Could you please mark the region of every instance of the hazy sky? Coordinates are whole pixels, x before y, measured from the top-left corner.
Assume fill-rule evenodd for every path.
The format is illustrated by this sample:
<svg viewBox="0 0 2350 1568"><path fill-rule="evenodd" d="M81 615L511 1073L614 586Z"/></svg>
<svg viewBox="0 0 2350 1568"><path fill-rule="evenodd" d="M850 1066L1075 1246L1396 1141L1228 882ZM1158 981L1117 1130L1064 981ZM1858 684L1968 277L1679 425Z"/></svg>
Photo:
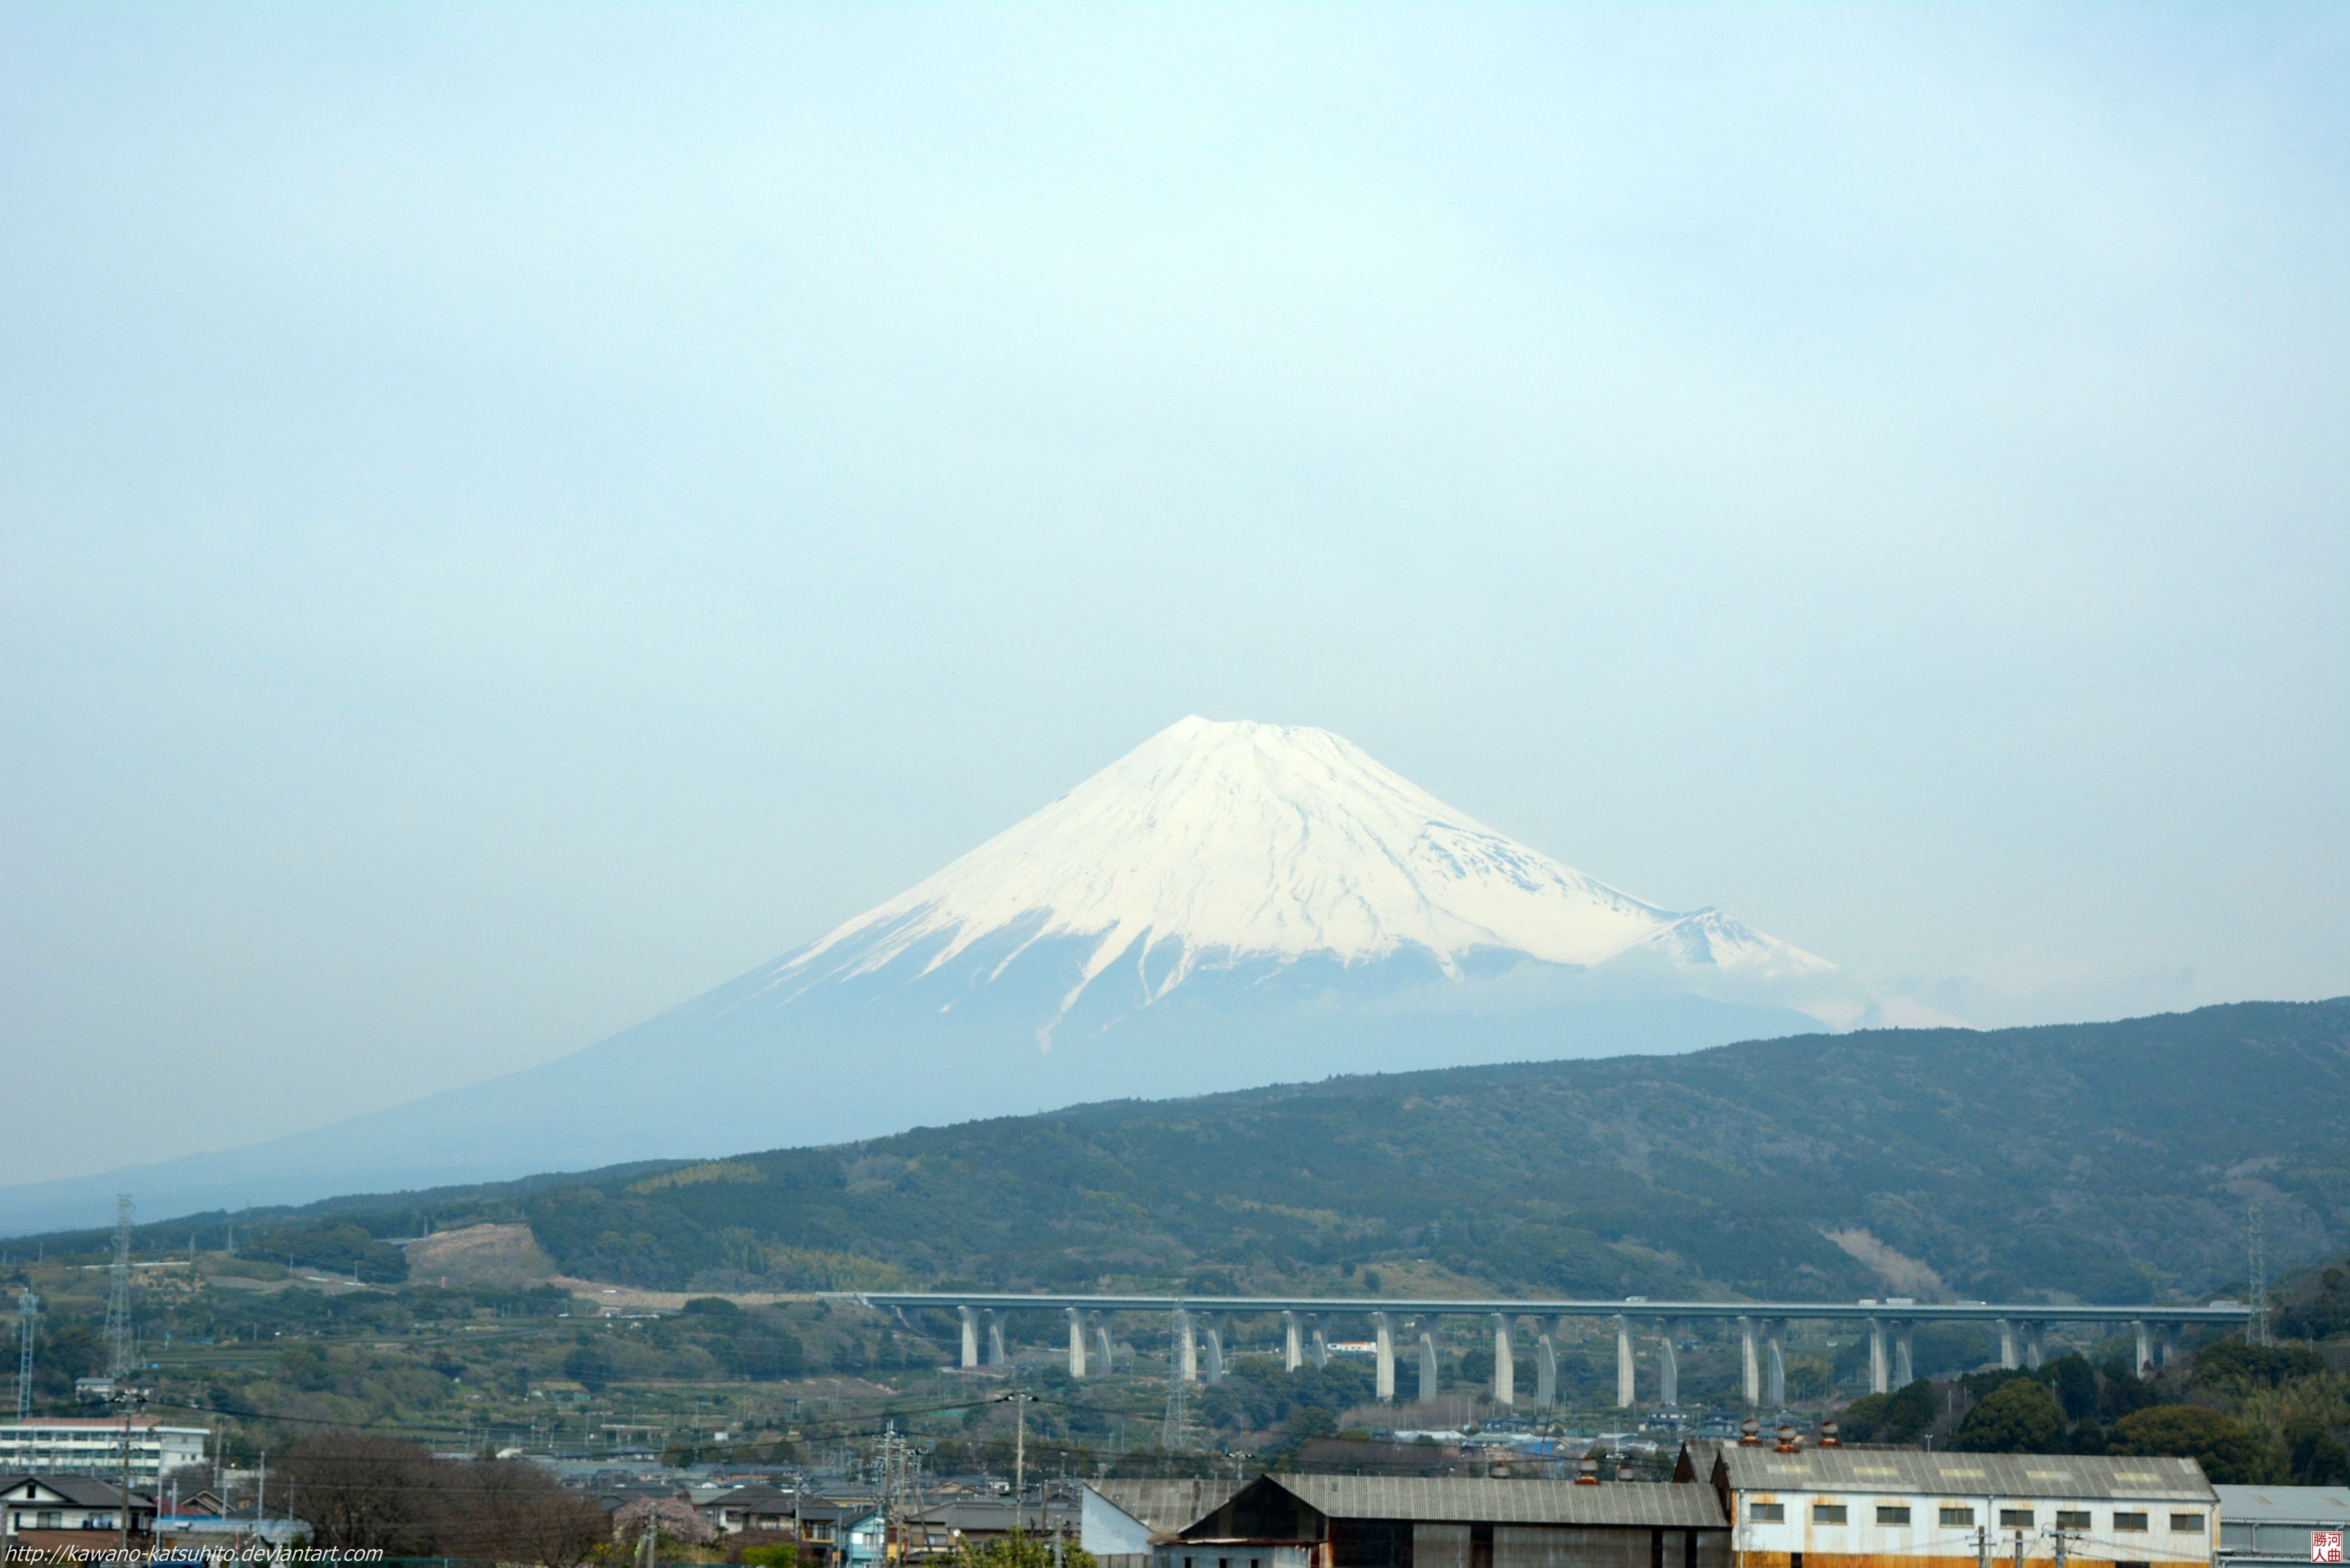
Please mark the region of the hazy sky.
<svg viewBox="0 0 2350 1568"><path fill-rule="evenodd" d="M1325 725L1489 824L1653 902L1714 906L1976 1023L2047 1021L2350 991L2350 7L1759 7L5 6L0 20L0 1010L9 1068L57 1114L12 1127L0 1173L17 1180L258 1137L555 1056L662 1009L877 903L1188 712Z"/></svg>

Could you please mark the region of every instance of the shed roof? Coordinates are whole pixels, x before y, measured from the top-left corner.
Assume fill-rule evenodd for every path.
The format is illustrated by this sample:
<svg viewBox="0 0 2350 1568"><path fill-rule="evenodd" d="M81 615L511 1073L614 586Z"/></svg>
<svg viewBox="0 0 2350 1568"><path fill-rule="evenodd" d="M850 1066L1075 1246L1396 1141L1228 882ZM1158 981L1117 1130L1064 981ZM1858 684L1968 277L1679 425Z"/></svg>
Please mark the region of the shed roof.
<svg viewBox="0 0 2350 1568"><path fill-rule="evenodd" d="M1172 1534L1215 1511L1239 1490L1241 1483L1229 1480L1103 1480L1086 1483L1087 1488L1157 1534Z"/></svg>
<svg viewBox="0 0 2350 1568"><path fill-rule="evenodd" d="M2309 1523L2341 1528L2350 1520L2350 1486L2304 1487L2229 1484L2215 1487L2223 1519L2232 1522Z"/></svg>
<svg viewBox="0 0 2350 1568"><path fill-rule="evenodd" d="M2216 1501L2216 1496L2196 1460L2179 1458L1981 1454L1877 1448L1864 1449L1814 1448L1786 1455L1772 1448L1728 1446L1717 1450L1731 1488L1736 1490L1872 1492L1959 1497L1995 1497Z"/></svg>
<svg viewBox="0 0 2350 1568"><path fill-rule="evenodd" d="M1722 1529L1727 1525L1718 1499L1710 1487L1664 1483L1614 1481L1588 1486L1560 1480L1524 1479L1309 1476L1282 1475L1268 1478L1326 1517L1452 1522Z"/></svg>

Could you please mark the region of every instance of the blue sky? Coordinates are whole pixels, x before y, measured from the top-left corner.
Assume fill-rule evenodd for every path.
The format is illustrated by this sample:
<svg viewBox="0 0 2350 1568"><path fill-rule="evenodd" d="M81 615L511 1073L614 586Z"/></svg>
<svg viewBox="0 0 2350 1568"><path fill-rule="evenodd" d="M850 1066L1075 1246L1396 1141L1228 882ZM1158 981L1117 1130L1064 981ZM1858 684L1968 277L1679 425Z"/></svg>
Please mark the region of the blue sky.
<svg viewBox="0 0 2350 1568"><path fill-rule="evenodd" d="M772 956L904 887L1185 713L1326 725L1491 825L1656 903L1714 906L1973 1023L2046 1021L2350 991L2345 501L2350 503L2350 13L2338 6L1461 7L12 6L0 14L0 1013L10 1060L152 1093L154 1153L244 1142L573 1050ZM16 1179L119 1164L65 1123L11 1140Z"/></svg>

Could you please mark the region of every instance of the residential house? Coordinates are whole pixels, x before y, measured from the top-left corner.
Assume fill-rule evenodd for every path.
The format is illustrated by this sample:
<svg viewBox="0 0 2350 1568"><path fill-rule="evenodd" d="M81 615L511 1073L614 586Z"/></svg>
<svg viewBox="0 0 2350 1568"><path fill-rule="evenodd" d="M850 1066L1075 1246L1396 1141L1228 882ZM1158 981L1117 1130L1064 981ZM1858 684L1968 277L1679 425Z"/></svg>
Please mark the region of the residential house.
<svg viewBox="0 0 2350 1568"><path fill-rule="evenodd" d="M697 1511L722 1536L748 1533L793 1533L798 1496L762 1481L725 1490L696 1505Z"/></svg>
<svg viewBox="0 0 2350 1568"><path fill-rule="evenodd" d="M119 1545L125 1521L126 1494L114 1483L78 1475L17 1475L0 1478L0 1515L10 1551L78 1553ZM133 1545L142 1547L151 1542L156 1508L152 1497L134 1491L128 1494L129 1527Z"/></svg>

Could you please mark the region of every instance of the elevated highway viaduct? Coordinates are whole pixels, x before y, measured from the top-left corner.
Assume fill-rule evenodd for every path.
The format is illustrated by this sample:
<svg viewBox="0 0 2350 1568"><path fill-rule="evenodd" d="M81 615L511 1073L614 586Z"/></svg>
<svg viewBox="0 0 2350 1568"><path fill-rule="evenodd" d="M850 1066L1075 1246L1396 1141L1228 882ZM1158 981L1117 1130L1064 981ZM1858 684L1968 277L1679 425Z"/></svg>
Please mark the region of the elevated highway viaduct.
<svg viewBox="0 0 2350 1568"><path fill-rule="evenodd" d="M1336 1322L1367 1322L1375 1352L1377 1397L1395 1400L1398 1334L1415 1338L1419 1398L1437 1393L1436 1320L1452 1315L1489 1318L1494 1340L1493 1398L1514 1405L1514 1338L1522 1324L1532 1319L1536 1339L1536 1407L1551 1407L1556 1400L1556 1345L1575 1319L1611 1323L1617 1347L1617 1404L1629 1408L1638 1397L1636 1340L1653 1336L1657 1403L1678 1405L1677 1341L1690 1322L1722 1320L1735 1328L1741 1347L1742 1393L1749 1406L1781 1406L1785 1400L1783 1336L1790 1322L1821 1320L1866 1325L1872 1390L1882 1393L1912 1380L1911 1333L1918 1323L1987 1323L2000 1330L2002 1366L2039 1366L2045 1325L2062 1323L2126 1324L2133 1330L2138 1374L2172 1358L2182 1324L2244 1325L2251 1309L2234 1302L2168 1306L1918 1302L1900 1298L1841 1303L1434 1299L857 1292L856 1299L875 1308L942 1310L958 1314L963 1367L1005 1364L1005 1319L1013 1313L1049 1313L1066 1321L1070 1376L1083 1377L1097 1362L1107 1368L1112 1349L1107 1315L1119 1312L1169 1314L1175 1367L1185 1380L1215 1382L1222 1374L1231 1316L1277 1314L1288 1367L1326 1361L1330 1326Z"/></svg>

